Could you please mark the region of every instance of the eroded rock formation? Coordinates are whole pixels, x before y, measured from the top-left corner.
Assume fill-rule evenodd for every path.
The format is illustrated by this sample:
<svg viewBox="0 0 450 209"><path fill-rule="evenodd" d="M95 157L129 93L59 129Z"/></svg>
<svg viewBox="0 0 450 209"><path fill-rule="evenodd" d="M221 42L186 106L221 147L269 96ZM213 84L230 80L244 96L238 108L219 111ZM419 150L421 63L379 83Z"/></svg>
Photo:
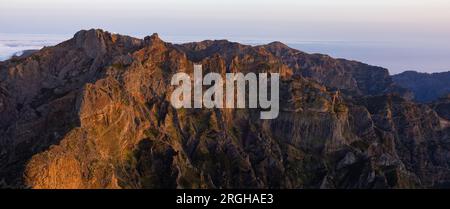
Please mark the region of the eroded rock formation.
<svg viewBox="0 0 450 209"><path fill-rule="evenodd" d="M290 48L277 42L261 46L251 46L225 41L207 41L177 45L164 42L155 34L142 40L97 30L79 31L72 39L55 46L45 48L26 57L16 58L0 63L0 187L55 188L422 188L447 187L450 179L449 161L450 137L449 118L444 115L448 109L414 103L407 98L407 91L393 84L387 70L352 61L339 60L323 55L310 55ZM169 82L173 74L180 71L192 74L194 63L201 63L205 72L279 72L281 76L280 93L281 114L276 120L260 120L258 109L174 109L170 103L170 95L174 88Z"/></svg>

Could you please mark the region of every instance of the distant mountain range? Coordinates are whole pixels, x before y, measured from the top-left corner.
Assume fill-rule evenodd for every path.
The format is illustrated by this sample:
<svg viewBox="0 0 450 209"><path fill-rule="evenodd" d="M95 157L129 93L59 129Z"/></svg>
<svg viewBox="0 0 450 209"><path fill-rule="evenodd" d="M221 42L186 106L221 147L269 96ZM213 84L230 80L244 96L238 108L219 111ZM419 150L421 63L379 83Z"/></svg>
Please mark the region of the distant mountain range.
<svg viewBox="0 0 450 209"><path fill-rule="evenodd" d="M446 98L427 104L413 102L411 91L395 83L386 69L319 54L309 54L290 48L279 42L256 46L245 45L225 40L216 40L179 44L165 42L156 34L140 39L92 29L80 31L71 39L52 47L46 47L39 51L0 62L0 187L31 188L301 188L450 188L450 100ZM273 120L260 120L258 109L175 109L170 104L170 96L175 88L169 84L173 74L181 71L192 75L194 62L202 64L204 72L216 72L223 75L228 72L269 72L280 73L280 116Z"/></svg>
<svg viewBox="0 0 450 209"><path fill-rule="evenodd" d="M450 93L450 72L434 73L431 74L427 73L421 73L413 71L407 71L402 73L392 76L394 82L398 85L402 87L406 88L410 90L414 93L414 100L421 102L429 102L434 101Z"/></svg>

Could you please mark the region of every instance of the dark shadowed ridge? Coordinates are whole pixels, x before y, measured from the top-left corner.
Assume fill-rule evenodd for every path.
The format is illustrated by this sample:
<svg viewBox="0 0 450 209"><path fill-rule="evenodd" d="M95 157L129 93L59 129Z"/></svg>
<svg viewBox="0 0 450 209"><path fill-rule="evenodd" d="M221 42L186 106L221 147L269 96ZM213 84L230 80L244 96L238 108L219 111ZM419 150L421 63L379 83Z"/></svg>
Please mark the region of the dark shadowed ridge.
<svg viewBox="0 0 450 209"><path fill-rule="evenodd" d="M394 82L398 85L408 89L414 93L414 99L419 102L431 102L436 100L443 96L445 96L450 93L450 72L434 73L421 73L414 71L407 71L402 73L392 76Z"/></svg>

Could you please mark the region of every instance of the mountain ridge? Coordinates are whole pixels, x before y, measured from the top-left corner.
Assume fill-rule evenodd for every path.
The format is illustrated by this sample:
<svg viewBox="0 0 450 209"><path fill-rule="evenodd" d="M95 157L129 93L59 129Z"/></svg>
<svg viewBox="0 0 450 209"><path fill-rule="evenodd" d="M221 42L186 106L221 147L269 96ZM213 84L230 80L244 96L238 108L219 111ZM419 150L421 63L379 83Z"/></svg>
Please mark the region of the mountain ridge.
<svg viewBox="0 0 450 209"><path fill-rule="evenodd" d="M391 76L396 84L410 90L414 93L415 100L421 102L431 102L435 101L441 97L446 95L450 93L450 71L446 72L434 73L422 73L414 71L405 71L405 72Z"/></svg>
<svg viewBox="0 0 450 209"><path fill-rule="evenodd" d="M450 129L447 125L445 100L435 106L413 103L395 86L386 70L353 61L337 60L321 55L311 55L289 48L278 42L255 47L221 40L179 44L166 43L156 34L140 39L110 33L100 30L84 30L75 34L74 38L52 47L45 48L27 57L13 59L0 63L0 186L34 188L427 188L446 187L450 179L448 149ZM170 85L170 76L179 71L192 74L194 63L202 64L205 72L276 72L281 74L280 93L281 115L275 120L260 120L256 110L174 109L170 104L170 95L174 87Z"/></svg>

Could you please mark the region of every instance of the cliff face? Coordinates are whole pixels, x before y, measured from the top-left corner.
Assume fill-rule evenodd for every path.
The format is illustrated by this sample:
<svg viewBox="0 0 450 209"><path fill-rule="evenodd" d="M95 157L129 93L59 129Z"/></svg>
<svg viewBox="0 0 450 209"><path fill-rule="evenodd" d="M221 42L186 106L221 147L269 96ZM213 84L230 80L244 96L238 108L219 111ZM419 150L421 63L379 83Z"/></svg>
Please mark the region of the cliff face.
<svg viewBox="0 0 450 209"><path fill-rule="evenodd" d="M436 108L413 103L389 92L394 88L386 70L351 61L337 60L321 55L310 55L288 48L280 43L254 47L226 41L208 41L178 45L164 42L155 34L142 40L107 33L99 30L77 32L74 38L54 47L46 48L29 56L10 60L0 64L0 186L43 188L393 188L448 187L450 158L448 154L450 135L448 119L440 115ZM259 111L250 109L174 109L170 104L170 96L174 88L170 84L171 75L180 71L193 74L193 62L202 64L204 72L279 72L281 76L280 93L280 116L274 120L259 120Z"/></svg>
<svg viewBox="0 0 450 209"><path fill-rule="evenodd" d="M410 90L414 93L414 99L419 102L423 102L423 103L435 101L441 97L445 96L450 93L450 72L434 73L430 74L426 73L421 73L413 71L408 71L392 76L393 79L396 84Z"/></svg>
<svg viewBox="0 0 450 209"><path fill-rule="evenodd" d="M7 61L0 64L0 84L1 88L0 105L0 150L0 175L8 185L16 186L16 183L20 184L24 167L31 156L47 149L50 145L57 144L71 130L80 124L79 112L84 88L87 83L94 82L104 76L103 68L117 62L125 62L130 61L130 52L140 47L142 41L129 37L113 35L100 31L81 31L72 39L54 47L46 48L27 57Z"/></svg>

